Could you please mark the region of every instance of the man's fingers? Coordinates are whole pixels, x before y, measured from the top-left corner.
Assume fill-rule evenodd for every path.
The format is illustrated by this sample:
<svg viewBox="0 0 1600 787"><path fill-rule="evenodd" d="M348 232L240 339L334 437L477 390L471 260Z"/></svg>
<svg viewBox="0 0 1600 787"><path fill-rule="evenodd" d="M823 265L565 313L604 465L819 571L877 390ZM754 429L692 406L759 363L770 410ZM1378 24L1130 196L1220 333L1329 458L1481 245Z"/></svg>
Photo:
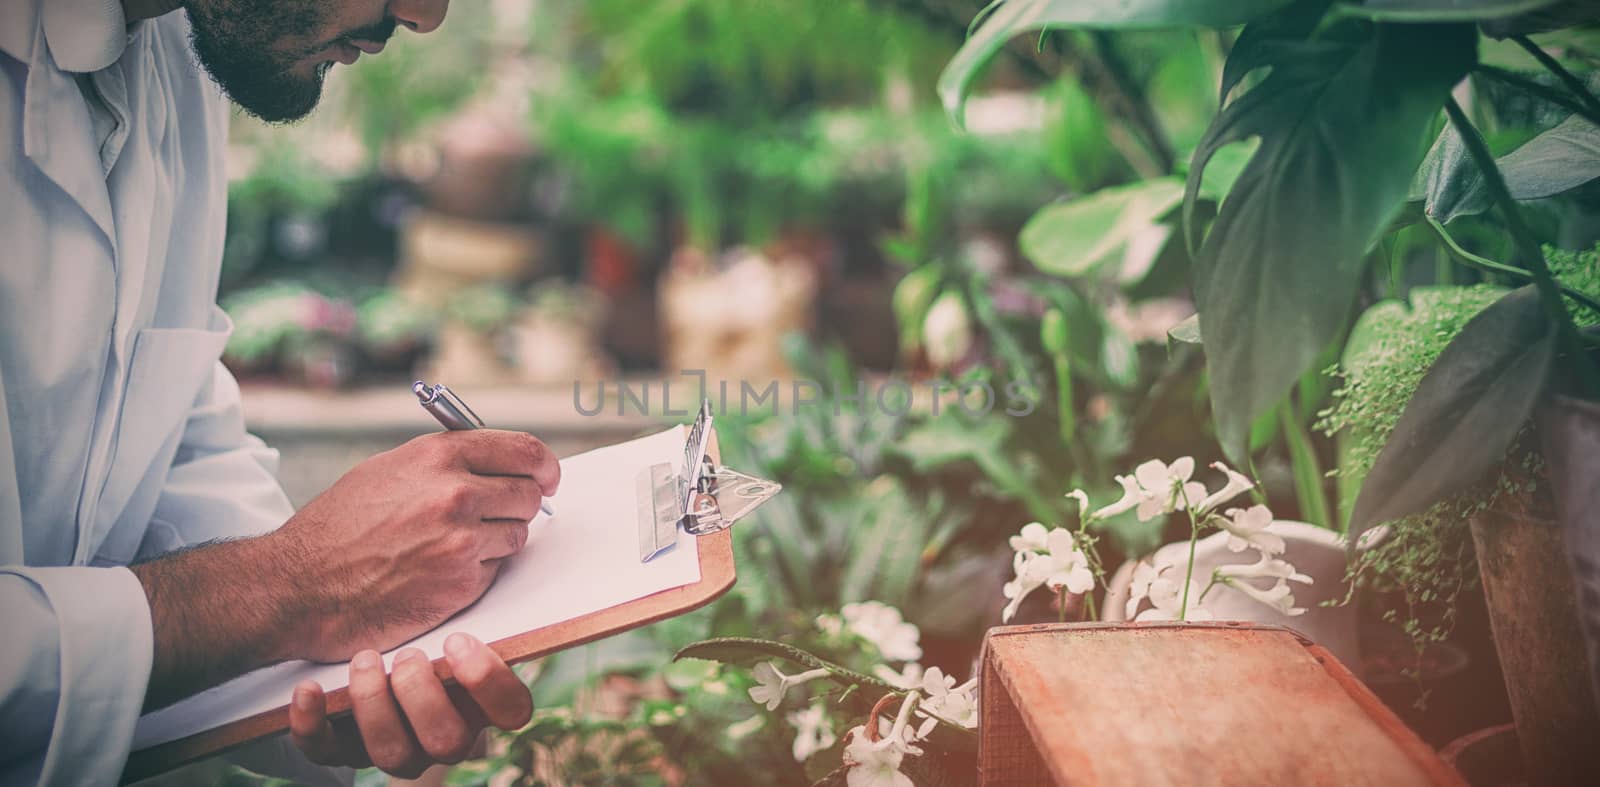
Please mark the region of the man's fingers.
<svg viewBox="0 0 1600 787"><path fill-rule="evenodd" d="M532 714L532 701L528 690L500 657L480 641L466 634L458 632L449 636L445 643L446 658L457 681L467 692L480 709L488 723L501 729L516 729L527 723Z"/></svg>
<svg viewBox="0 0 1600 787"><path fill-rule="evenodd" d="M289 713L291 740L313 763L324 765L346 765L338 737L326 715L326 699L322 687L312 680L303 681L294 688Z"/></svg>
<svg viewBox="0 0 1600 787"><path fill-rule="evenodd" d="M367 753L374 765L388 773L405 778L415 778L425 766L392 694L381 656L375 651L368 650L356 654L350 665L349 693L356 722Z"/></svg>
<svg viewBox="0 0 1600 787"><path fill-rule="evenodd" d="M540 502L544 495L542 487L534 479L518 476L473 476L471 482L479 515L483 519L496 519L519 520L525 523L533 519L538 514Z"/></svg>
<svg viewBox="0 0 1600 787"><path fill-rule="evenodd" d="M543 442L525 433L487 429L443 433L437 437L452 441L465 467L472 473L491 476L520 476L533 479L547 495L554 495L559 487L560 467L556 457Z"/></svg>
<svg viewBox="0 0 1600 787"><path fill-rule="evenodd" d="M481 540L480 561L489 561L502 559L519 553L527 543L529 525L526 521L518 520L483 521L478 527Z"/></svg>
<svg viewBox="0 0 1600 787"><path fill-rule="evenodd" d="M467 756L475 740L475 730L470 729L447 695L444 685L435 673L431 662L422 651L415 648L406 648L395 655L390 682L394 695L409 722L416 740L433 761L451 764L459 762Z"/></svg>

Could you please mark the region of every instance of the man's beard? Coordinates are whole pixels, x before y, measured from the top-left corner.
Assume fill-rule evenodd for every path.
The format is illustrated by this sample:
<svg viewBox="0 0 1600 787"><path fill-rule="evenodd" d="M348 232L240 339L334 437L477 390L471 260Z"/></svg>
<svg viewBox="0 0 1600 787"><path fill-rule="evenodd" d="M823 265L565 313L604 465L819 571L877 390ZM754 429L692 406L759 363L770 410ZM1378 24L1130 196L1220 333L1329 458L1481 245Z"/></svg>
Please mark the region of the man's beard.
<svg viewBox="0 0 1600 787"><path fill-rule="evenodd" d="M326 29L319 0L215 0L188 3L193 50L202 66L233 102L250 114L267 122L286 122L301 119L314 109L321 97L323 80L332 63L321 63L308 78L294 72L293 67L311 53L306 51L281 52L280 41L313 41L318 32Z"/></svg>

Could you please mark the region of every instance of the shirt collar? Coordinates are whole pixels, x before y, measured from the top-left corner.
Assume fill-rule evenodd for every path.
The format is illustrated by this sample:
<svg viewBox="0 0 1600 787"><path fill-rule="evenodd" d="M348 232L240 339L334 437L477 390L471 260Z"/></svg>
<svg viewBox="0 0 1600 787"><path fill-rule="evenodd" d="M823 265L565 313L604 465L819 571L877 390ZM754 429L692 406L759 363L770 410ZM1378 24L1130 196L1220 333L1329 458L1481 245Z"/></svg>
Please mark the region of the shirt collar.
<svg viewBox="0 0 1600 787"><path fill-rule="evenodd" d="M120 57L127 44L127 25L120 0L0 0L0 49L19 61L32 65L35 58L34 46L36 33L42 28L44 41L57 68L69 72L88 73L108 67Z"/></svg>

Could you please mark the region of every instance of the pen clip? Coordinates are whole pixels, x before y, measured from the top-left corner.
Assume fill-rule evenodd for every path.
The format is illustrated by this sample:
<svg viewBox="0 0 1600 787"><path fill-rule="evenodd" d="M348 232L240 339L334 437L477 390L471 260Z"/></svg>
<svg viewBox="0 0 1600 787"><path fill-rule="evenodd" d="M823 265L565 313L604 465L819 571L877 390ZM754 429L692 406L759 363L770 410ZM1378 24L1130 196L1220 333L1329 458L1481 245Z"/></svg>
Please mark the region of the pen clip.
<svg viewBox="0 0 1600 787"><path fill-rule="evenodd" d="M466 416L479 428L486 428L485 423L464 401L445 385L441 383L433 386L432 391L432 396L444 398L447 403L455 407Z"/></svg>

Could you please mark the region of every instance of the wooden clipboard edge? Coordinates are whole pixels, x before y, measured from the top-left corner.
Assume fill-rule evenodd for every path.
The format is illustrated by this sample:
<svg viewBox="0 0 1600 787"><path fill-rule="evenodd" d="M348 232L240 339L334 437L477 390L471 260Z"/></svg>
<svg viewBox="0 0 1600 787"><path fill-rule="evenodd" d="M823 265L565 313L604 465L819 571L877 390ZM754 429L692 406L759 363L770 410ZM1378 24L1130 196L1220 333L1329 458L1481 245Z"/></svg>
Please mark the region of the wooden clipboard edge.
<svg viewBox="0 0 1600 787"><path fill-rule="evenodd" d="M731 589L736 580L731 528L696 538L701 577L697 583L672 588L570 620L563 621L489 643L490 647L510 664L522 663L676 616L704 606ZM288 729L288 702L281 707L182 738L130 753L121 778L122 784L145 779L204 758L208 758ZM350 713L348 689L342 688L327 694L327 707L330 717ZM447 660L440 658L433 661L434 672L447 682L453 679ZM720 459L714 431L708 450L715 459Z"/></svg>

